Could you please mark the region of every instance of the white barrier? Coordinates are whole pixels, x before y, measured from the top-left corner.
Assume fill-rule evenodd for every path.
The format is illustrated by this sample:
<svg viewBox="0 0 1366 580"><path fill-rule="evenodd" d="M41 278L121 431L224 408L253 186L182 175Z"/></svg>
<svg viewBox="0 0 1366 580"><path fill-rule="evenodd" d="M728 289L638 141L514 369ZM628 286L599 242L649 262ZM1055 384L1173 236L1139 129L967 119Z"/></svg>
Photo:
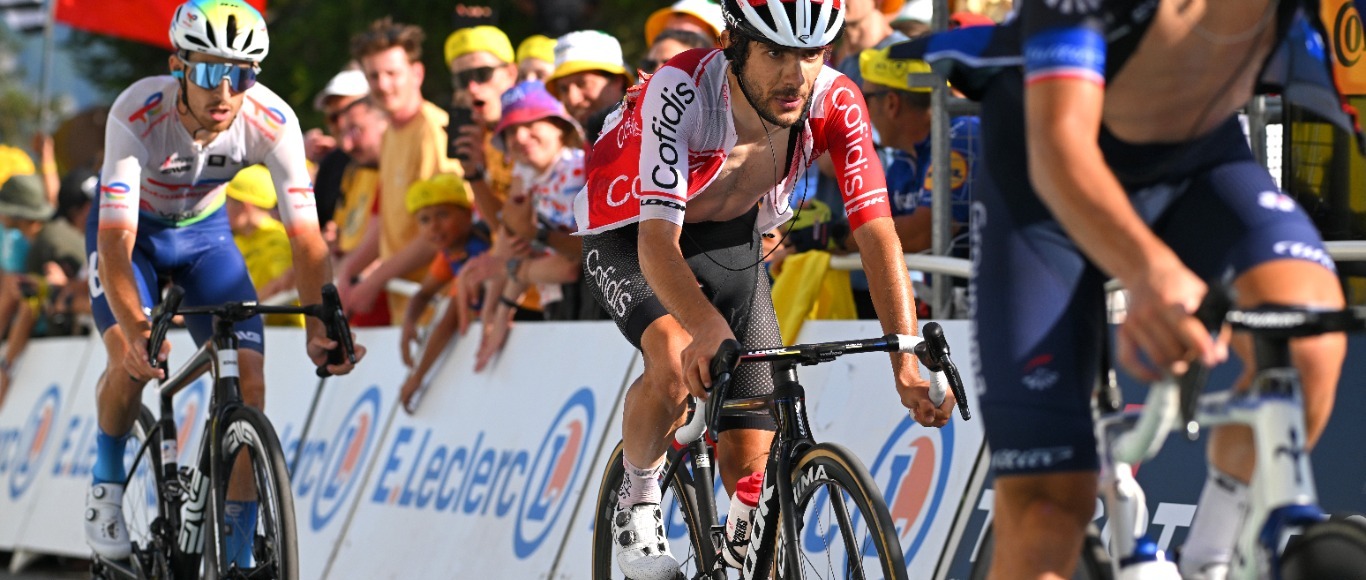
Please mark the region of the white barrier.
<svg viewBox="0 0 1366 580"><path fill-rule="evenodd" d="M501 357L484 373L472 373L476 340L458 340L433 378L418 414L409 417L394 404L406 370L398 360L398 329L361 329L358 338L371 352L352 375L328 379L320 390L302 351L300 330L271 329L267 357L267 409L291 461L302 578L589 578L592 519L598 482L608 454L620 436L620 401L628 384L640 372L638 356L610 323L540 323L516 326ZM863 355L800 370L813 427L820 440L838 442L854 450L869 468L894 511L913 577L928 577L941 549L982 435L975 420L940 431L915 427L900 409L885 355ZM0 548L73 555L88 554L81 535L79 513L93 455L94 379L104 365L100 343L39 340L30 347L27 360L57 359L22 371L0 415ZM184 417L203 414L208 402L208 381L200 381L175 400L187 459L193 455L204 424ZM805 342L881 335L872 321L808 322L800 338ZM63 386L43 378L81 371L72 352L88 352L86 371ZM70 476L52 477L62 439L70 439L67 464ZM966 345L966 322L945 324L951 344ZM173 334L173 362L193 352L186 335ZM44 492L9 497L11 480ZM960 347L955 356L969 382L969 349ZM725 509L725 494L718 489L719 506ZM682 521L672 523L682 541Z"/></svg>

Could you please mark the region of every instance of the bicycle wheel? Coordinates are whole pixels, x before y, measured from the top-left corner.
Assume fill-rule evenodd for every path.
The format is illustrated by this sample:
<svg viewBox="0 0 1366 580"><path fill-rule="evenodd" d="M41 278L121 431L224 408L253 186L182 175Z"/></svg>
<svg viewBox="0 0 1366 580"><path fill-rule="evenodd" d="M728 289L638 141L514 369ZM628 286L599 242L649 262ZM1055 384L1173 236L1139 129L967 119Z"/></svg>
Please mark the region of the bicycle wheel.
<svg viewBox="0 0 1366 580"><path fill-rule="evenodd" d="M1092 523L1088 528L1077 567L1072 576L1073 580L1114 580L1114 575L1111 560L1097 527ZM973 580L985 580L988 576L995 542L994 537L994 526L989 523L982 539L978 557L974 564L969 578Z"/></svg>
<svg viewBox="0 0 1366 580"><path fill-rule="evenodd" d="M206 519L216 524L206 527L203 577L212 580L223 578L240 578L293 580L298 577L296 533L293 500L288 473L277 435L271 424L260 411L247 407L234 407L222 418L216 443L220 446L214 460L219 462L214 471ZM228 486L237 458L242 453L248 458L252 473L250 494L254 494L256 505L255 530L231 530L225 520ZM232 541L233 534L248 534L251 554L242 554L242 543Z"/></svg>
<svg viewBox="0 0 1366 580"><path fill-rule="evenodd" d="M1352 518L1327 520L1308 526L1301 535L1291 538L1280 559L1280 577L1290 580L1329 578L1345 580L1360 580L1366 578L1366 526Z"/></svg>
<svg viewBox="0 0 1366 580"><path fill-rule="evenodd" d="M678 561L684 578L711 578L704 574L706 563L698 546L710 545L709 536L707 542L703 544L703 534L710 534L706 524L696 525L702 519L698 511L690 473L686 465L676 470L667 485L661 486L665 534ZM612 519L617 503L617 492L624 478L623 445L619 442L611 454L600 484L593 521L593 580L625 579L613 556Z"/></svg>
<svg viewBox="0 0 1366 580"><path fill-rule="evenodd" d="M806 450L798 459L792 470L791 478L798 514L798 545L800 578L872 579L877 578L903 579L907 577L904 555L887 507L870 474L853 453L838 445L823 443ZM785 553L780 547L773 564L781 577L786 577ZM778 545L783 546L782 528L779 524Z"/></svg>
<svg viewBox="0 0 1366 580"><path fill-rule="evenodd" d="M125 464L128 474L124 487L123 512L132 545L132 558L136 559L140 568L154 576L169 576L169 555L165 552L171 547L162 540L173 542L174 538L160 536L165 522L162 517L156 473L161 467L161 448L156 442L146 443L156 427L156 421L150 410L143 405L131 431L129 441L125 448Z"/></svg>

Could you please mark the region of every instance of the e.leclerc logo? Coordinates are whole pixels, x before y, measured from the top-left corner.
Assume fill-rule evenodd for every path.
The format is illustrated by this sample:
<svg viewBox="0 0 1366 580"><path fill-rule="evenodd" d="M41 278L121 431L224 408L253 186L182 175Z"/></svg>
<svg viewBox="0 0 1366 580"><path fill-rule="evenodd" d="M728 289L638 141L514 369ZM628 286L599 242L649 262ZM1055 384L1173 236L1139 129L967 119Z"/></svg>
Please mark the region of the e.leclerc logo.
<svg viewBox="0 0 1366 580"><path fill-rule="evenodd" d="M377 432L377 422L380 412L380 389L376 386L370 386L358 399L347 414L327 448L327 456L318 489L314 489L310 523L314 531L322 530L338 512L362 478L364 466Z"/></svg>
<svg viewBox="0 0 1366 580"><path fill-rule="evenodd" d="M923 543L942 503L952 465L955 433L953 420L940 429L922 429L908 416L901 421L879 453L871 468L874 480L883 491L890 514L904 550L904 561L909 564Z"/></svg>
<svg viewBox="0 0 1366 580"><path fill-rule="evenodd" d="M178 453L178 461L182 464L186 464L192 457L197 457L199 437L204 425L203 411L207 408L206 399L208 380L201 378L179 393L176 397L174 405L174 414L178 427L177 437Z"/></svg>
<svg viewBox="0 0 1366 580"><path fill-rule="evenodd" d="M514 519L513 552L519 560L529 557L545 542L572 496L571 489L581 473L594 423L595 405L592 390L583 387L569 397L534 450L516 446L501 449L482 429L469 441L442 441L432 428L403 426L396 429L386 452L377 462L376 486L368 499L372 504L450 514L456 517Z"/></svg>
<svg viewBox="0 0 1366 580"><path fill-rule="evenodd" d="M24 494L35 479L40 465L47 453L61 407L61 394L58 386L54 384L44 391L38 399L23 426L14 438L12 445L5 445L0 447L11 447L6 462L10 476L9 489L11 499L16 500Z"/></svg>

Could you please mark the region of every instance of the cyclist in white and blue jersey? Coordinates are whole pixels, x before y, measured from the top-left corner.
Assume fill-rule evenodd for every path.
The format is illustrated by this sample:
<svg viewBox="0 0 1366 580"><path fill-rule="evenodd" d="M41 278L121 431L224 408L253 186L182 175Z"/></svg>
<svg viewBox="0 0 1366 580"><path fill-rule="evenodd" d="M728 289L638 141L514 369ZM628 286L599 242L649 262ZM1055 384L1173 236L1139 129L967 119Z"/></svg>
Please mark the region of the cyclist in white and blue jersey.
<svg viewBox="0 0 1366 580"><path fill-rule="evenodd" d="M148 362L149 314L167 278L186 289L185 305L206 305L256 299L253 286L232 237L225 211L225 186L240 169L260 162L269 167L279 199L280 215L290 234L301 304L320 303L322 285L331 279L326 246L318 227L315 203L298 120L283 99L255 80L270 46L265 21L257 10L241 0L191 0L177 8L168 31L176 53L169 58L170 75L144 78L126 89L111 107L105 133L105 149L96 210L91 212L87 228L92 309L109 358L98 386L97 456L85 514L86 540L103 559L126 559L131 549L121 508L126 440L139 411L142 386L165 374ZM239 369L243 402L258 409L264 404L262 323L258 317L234 328L240 343ZM249 469L242 468L230 486L226 516L233 530L253 530L256 506L249 492ZM306 352L317 366L326 363L326 350L337 347L317 320L308 320ZM194 317L188 322L196 342L203 342L212 333L207 317ZM230 534L227 541L240 543L240 558L249 562L251 534ZM350 372L351 363L326 367L335 375ZM156 356L163 361L169 352L168 342Z"/></svg>
<svg viewBox="0 0 1366 580"><path fill-rule="evenodd" d="M981 405L996 478L992 578L1070 577L1096 503L1097 461L1090 406L1106 324L1104 283L1113 276L1129 291L1128 315L1118 334L1118 361L1142 381L1184 372L1192 360L1217 365L1227 353L1192 315L1211 284L1230 284L1241 306L1272 303L1339 309L1344 301L1338 278L1313 222L1254 159L1235 113L1258 91L1275 91L1347 129L1359 128L1334 85L1322 38L1326 35L1317 0L1022 0L1013 19L1001 27L964 29L893 47L892 56L923 58L948 74L954 86L982 102L983 170L978 173L972 219L974 270L972 305L983 389ZM1179 562L1187 578L1221 577L1231 557L1255 457L1249 430L1226 426L1211 434L1211 471ZM1303 378L1307 429L1298 439L1311 448L1329 415L1347 343L1341 333L1292 342L1293 359ZM1244 360L1251 360L1250 344L1234 339Z"/></svg>

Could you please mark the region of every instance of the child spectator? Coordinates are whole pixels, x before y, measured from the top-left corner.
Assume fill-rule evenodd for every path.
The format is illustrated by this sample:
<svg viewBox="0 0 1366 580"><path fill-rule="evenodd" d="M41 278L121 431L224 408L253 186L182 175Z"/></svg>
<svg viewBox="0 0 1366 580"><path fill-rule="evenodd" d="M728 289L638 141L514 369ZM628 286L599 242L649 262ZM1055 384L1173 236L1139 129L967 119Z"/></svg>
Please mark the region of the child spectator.
<svg viewBox="0 0 1366 580"><path fill-rule="evenodd" d="M283 224L272 217L269 212L277 204L277 198L268 168L262 165L253 165L240 171L227 186L226 210L234 241L242 255L248 272L258 295L263 300L294 288L294 276L289 238ZM266 325L303 327L301 315L265 315Z"/></svg>
<svg viewBox="0 0 1366 580"><path fill-rule="evenodd" d="M554 53L556 45L556 40L542 35L532 35L521 42L518 46L516 52L516 57L518 69L518 82L530 80L545 81L554 71Z"/></svg>
<svg viewBox="0 0 1366 580"><path fill-rule="evenodd" d="M440 289L456 278L469 260L486 252L490 246L488 233L472 226L471 197L463 179L452 174L441 174L416 183L407 190L406 205L418 225L418 236L438 249L437 256L430 265L419 290L408 303L404 316L400 342L400 351L404 364L413 369L401 387L400 400L408 414L415 412L420 397L416 396L426 376L455 333L459 324L459 308L449 307L433 327L415 364L411 349L412 343L417 342L417 324L429 304ZM451 285L452 291L459 286Z"/></svg>

